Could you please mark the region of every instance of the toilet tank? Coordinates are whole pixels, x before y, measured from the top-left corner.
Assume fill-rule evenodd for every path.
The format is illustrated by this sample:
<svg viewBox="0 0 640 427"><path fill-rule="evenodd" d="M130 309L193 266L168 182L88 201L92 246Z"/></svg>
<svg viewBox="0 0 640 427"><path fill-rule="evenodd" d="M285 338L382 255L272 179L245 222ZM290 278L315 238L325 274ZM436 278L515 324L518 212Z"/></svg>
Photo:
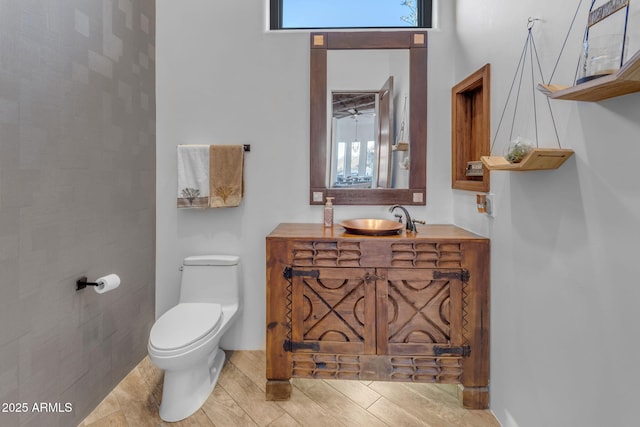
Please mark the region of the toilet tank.
<svg viewBox="0 0 640 427"><path fill-rule="evenodd" d="M239 257L232 255L204 255L187 257L183 261L180 289L180 302L209 302L223 304L233 304L239 302L239 281L238 272Z"/></svg>

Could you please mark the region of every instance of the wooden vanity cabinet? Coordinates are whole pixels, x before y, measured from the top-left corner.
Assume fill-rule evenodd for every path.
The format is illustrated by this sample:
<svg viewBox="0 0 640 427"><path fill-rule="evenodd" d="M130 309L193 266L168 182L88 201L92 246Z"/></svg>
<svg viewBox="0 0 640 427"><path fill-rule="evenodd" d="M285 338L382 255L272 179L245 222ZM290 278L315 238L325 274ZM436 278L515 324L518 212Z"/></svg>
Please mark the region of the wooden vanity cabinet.
<svg viewBox="0 0 640 427"><path fill-rule="evenodd" d="M292 377L333 379L373 380L448 383L462 383L462 403L466 408L488 408L489 343L488 327L489 240L451 225L435 225L420 227L418 232L384 237L359 236L344 233L341 227L325 228L320 224L280 224L267 238L267 400L284 400L290 397Z"/></svg>

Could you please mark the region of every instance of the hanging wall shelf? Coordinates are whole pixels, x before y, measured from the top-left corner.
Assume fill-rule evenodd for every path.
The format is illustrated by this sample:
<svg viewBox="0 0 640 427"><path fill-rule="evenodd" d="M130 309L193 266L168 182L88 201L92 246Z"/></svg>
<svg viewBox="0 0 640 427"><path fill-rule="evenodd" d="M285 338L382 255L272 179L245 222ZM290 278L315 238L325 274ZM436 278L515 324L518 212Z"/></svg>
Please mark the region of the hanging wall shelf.
<svg viewBox="0 0 640 427"><path fill-rule="evenodd" d="M482 156L481 160L485 167L490 170L519 171L530 171L556 169L562 165L574 152L570 149L554 148L534 148L528 155L524 157L522 161L518 163L511 163L502 156Z"/></svg>
<svg viewBox="0 0 640 427"><path fill-rule="evenodd" d="M552 99L583 101L593 102L640 91L640 50L615 73L582 83L575 86L563 86L548 84L539 84L538 89Z"/></svg>
<svg viewBox="0 0 640 427"><path fill-rule="evenodd" d="M537 65L537 70L542 74L540 63L532 34L533 23L538 19L529 18L527 27L528 33L516 70L500 121L497 127L495 137L490 150L492 152L510 99L516 82L519 81L516 92L516 104L514 108L510 135L511 145L507 147L509 153L504 156L481 156L480 160L487 170L517 171L533 171L557 169L569 158L573 155L574 151L570 149L566 149L561 147L549 99L545 98L557 143L559 148L543 148L538 146L538 127L534 83L534 54ZM535 131L535 145L530 143L526 138L518 137L512 140L517 108L520 97L524 71L527 58L529 58L532 99L532 108Z"/></svg>
<svg viewBox="0 0 640 427"><path fill-rule="evenodd" d="M630 59L625 61L628 40L627 33L627 28L629 20L629 6L630 0L611 0L594 9L596 1L591 0L583 44L583 53L576 72L575 86L566 86L550 84L572 28L581 6L583 0L580 0L561 50L548 84L540 83L537 89L552 99L583 101L594 102L640 91L640 51L636 52ZM604 46L598 45L597 40L607 40L603 35L614 36L618 31L612 31L612 26L620 25L619 31L621 35L617 48L616 43ZM595 40L593 45L590 38L595 30ZM604 21L614 22L604 27ZM608 74L602 74L601 69L607 70ZM598 31L600 25L607 29ZM581 78L577 73L581 69Z"/></svg>

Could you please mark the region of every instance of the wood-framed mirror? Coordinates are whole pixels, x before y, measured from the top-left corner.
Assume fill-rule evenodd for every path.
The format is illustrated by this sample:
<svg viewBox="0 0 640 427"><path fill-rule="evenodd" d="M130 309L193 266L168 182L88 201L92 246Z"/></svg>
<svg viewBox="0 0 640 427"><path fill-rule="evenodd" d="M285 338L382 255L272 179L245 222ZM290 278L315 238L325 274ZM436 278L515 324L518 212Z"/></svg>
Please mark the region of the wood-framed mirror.
<svg viewBox="0 0 640 427"><path fill-rule="evenodd" d="M311 32L310 67L310 204L324 204L327 197L334 197L333 204L344 205L388 205L393 204L424 205L426 201L427 88L427 31L367 31L365 32ZM357 186L346 188L335 185L336 180L332 176L336 161L332 157L335 145L330 124L333 117L328 109L329 102L334 98L332 93L341 93L328 87L328 54L332 51L350 50L353 54L361 50L408 50L408 84L405 108L395 109L396 122L395 131L389 130L393 136L389 138L391 142L383 150L407 150L404 166L409 168L403 188L393 188L393 180L382 177L373 177L374 188L361 188ZM408 144L401 148L397 136L404 121L402 117L403 111L408 111ZM385 163L385 158L378 152L379 163ZM387 187L383 188L380 183L387 183Z"/></svg>

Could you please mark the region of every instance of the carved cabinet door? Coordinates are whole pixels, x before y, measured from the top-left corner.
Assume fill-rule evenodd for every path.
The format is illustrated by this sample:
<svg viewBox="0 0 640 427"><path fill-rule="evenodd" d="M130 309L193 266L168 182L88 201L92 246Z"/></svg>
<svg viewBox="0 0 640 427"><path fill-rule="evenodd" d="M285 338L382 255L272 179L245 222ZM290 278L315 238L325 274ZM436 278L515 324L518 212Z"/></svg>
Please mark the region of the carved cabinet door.
<svg viewBox="0 0 640 427"><path fill-rule="evenodd" d="M446 348L462 346L463 304L461 269L378 269L377 274L382 278L377 281L377 299L376 306L377 328L377 354L402 355L418 354L423 355L434 355L434 347Z"/></svg>
<svg viewBox="0 0 640 427"><path fill-rule="evenodd" d="M319 268L314 270L296 269L292 279L291 350L295 352L303 351L342 354L376 354L375 317L375 268Z"/></svg>

